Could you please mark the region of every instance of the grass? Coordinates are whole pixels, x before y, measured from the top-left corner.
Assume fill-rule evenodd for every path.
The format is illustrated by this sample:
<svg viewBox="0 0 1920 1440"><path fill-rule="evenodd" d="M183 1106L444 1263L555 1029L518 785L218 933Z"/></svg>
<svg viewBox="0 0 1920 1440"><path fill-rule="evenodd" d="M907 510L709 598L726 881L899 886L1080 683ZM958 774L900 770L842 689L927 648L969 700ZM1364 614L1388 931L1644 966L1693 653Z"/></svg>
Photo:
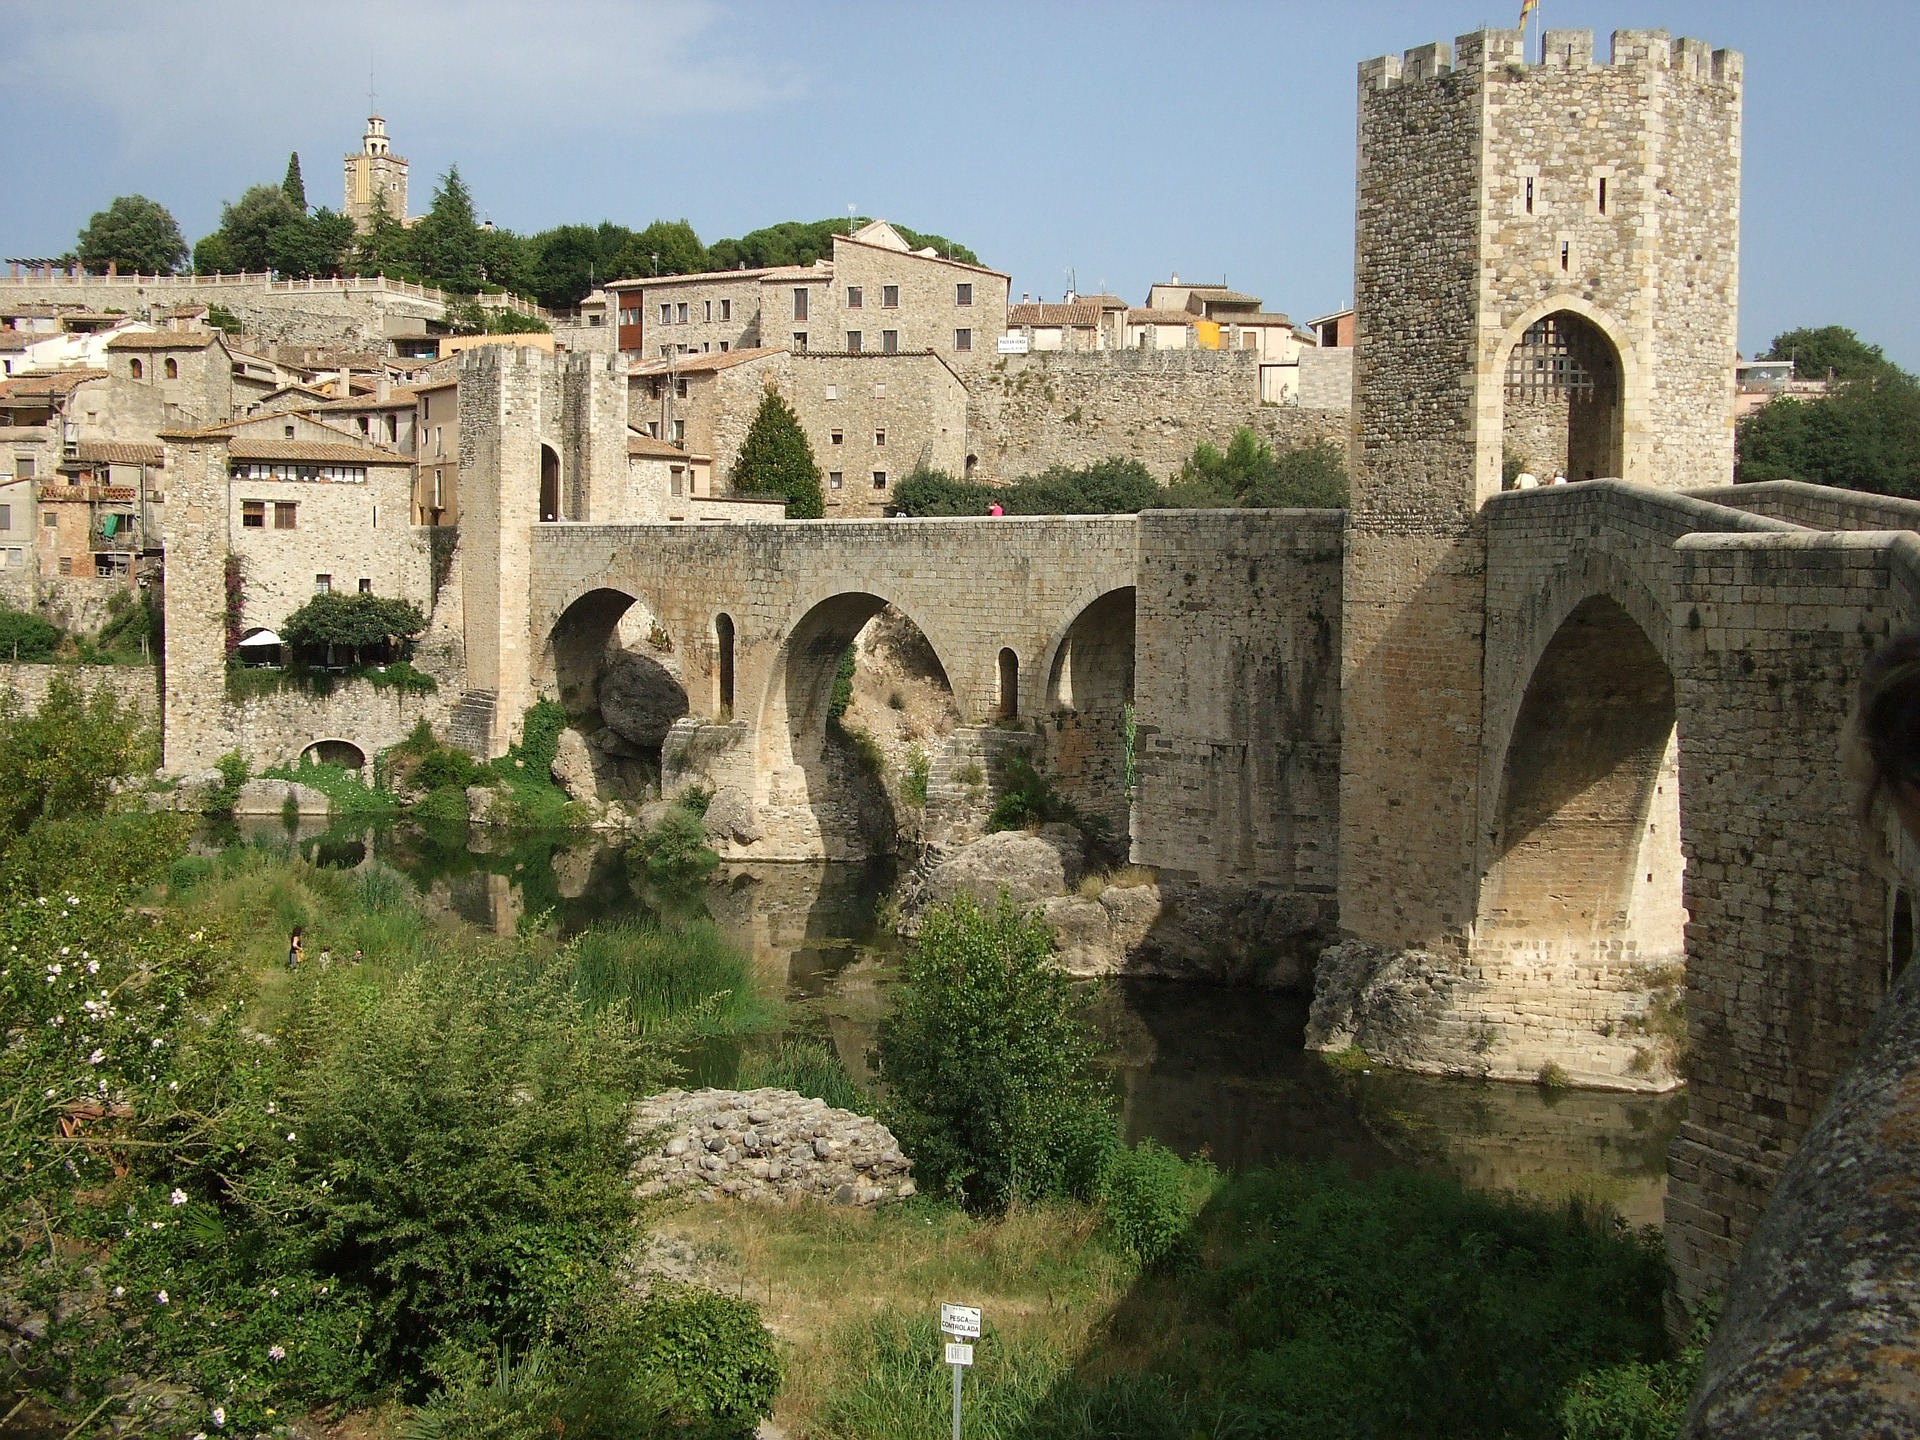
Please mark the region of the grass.
<svg viewBox="0 0 1920 1440"><path fill-rule="evenodd" d="M1157 884L1157 873L1149 867L1130 864L1089 874L1083 877L1076 888L1077 895L1082 899L1098 900L1103 892L1109 887L1130 888Z"/></svg>
<svg viewBox="0 0 1920 1440"><path fill-rule="evenodd" d="M773 1054L750 1054L742 1060L734 1085L739 1089L778 1088L825 1101L828 1105L858 1113L871 1113L871 1103L830 1048L818 1040L796 1038L783 1040Z"/></svg>
<svg viewBox="0 0 1920 1440"><path fill-rule="evenodd" d="M710 920L670 928L638 920L593 928L573 941L576 992L593 1011L613 1010L644 1035L669 1026L688 1035L739 1034L767 1027L774 1017L772 1007L754 985L750 960L726 941Z"/></svg>
<svg viewBox="0 0 1920 1440"><path fill-rule="evenodd" d="M359 771L342 765L308 760L294 765L284 765L263 772L266 777L289 780L311 787L326 795L330 803L330 815L334 822L349 819L373 820L387 818L399 813L399 800L389 791L368 785Z"/></svg>

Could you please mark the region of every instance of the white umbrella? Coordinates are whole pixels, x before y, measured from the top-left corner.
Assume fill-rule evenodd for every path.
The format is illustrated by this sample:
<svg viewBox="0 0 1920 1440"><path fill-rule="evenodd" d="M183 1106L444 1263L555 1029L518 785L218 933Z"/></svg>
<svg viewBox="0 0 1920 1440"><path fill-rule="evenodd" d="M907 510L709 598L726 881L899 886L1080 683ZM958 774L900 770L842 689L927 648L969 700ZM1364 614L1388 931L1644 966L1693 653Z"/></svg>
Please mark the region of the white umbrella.
<svg viewBox="0 0 1920 1440"><path fill-rule="evenodd" d="M238 642L240 647L269 646L278 646L284 643L275 632L268 630L263 630L245 638Z"/></svg>

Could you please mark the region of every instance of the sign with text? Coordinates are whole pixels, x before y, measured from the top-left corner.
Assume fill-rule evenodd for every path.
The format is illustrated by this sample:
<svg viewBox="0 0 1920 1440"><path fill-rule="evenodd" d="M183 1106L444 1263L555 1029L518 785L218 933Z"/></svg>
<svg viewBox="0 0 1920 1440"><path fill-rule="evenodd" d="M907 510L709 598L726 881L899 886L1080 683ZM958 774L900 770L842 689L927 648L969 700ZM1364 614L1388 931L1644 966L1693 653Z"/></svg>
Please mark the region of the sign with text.
<svg viewBox="0 0 1920 1440"><path fill-rule="evenodd" d="M940 1329L946 1333L962 1339L978 1339L981 1334L981 1310L977 1307L943 1303L940 1307Z"/></svg>
<svg viewBox="0 0 1920 1440"><path fill-rule="evenodd" d="M974 1362L974 1347L970 1344L959 1342L948 1342L945 1346L945 1363L955 1366L972 1366Z"/></svg>

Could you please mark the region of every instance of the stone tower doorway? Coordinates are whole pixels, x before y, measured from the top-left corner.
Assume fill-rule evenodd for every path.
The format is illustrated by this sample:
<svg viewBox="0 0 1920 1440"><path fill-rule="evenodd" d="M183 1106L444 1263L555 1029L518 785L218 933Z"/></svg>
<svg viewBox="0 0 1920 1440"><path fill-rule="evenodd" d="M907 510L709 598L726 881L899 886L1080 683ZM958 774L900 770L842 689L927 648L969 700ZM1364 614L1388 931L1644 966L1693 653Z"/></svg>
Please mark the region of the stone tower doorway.
<svg viewBox="0 0 1920 1440"><path fill-rule="evenodd" d="M1503 379L1503 453L1509 465L1516 461L1546 482L1557 472L1572 480L1622 477L1624 466L1622 365L1613 343L1599 326L1573 311L1557 311L1527 326L1509 352Z"/></svg>

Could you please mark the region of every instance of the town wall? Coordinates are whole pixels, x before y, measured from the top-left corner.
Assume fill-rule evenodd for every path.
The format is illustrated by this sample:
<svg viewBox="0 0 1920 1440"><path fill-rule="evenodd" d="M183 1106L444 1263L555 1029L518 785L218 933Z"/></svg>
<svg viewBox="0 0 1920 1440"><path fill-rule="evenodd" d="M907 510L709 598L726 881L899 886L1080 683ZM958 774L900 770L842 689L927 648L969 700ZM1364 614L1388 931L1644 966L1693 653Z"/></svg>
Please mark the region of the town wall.
<svg viewBox="0 0 1920 1440"><path fill-rule="evenodd" d="M148 721L157 723L161 714L160 671L153 666L67 665L32 663L0 663L0 690L11 694L24 711L38 710L56 677L64 677L77 684L87 695L110 694L119 702L136 710Z"/></svg>
<svg viewBox="0 0 1920 1440"><path fill-rule="evenodd" d="M1327 439L1346 448L1347 413L1258 402L1258 358L1252 351L1130 350L1052 352L1002 357L963 372L970 392L967 425L971 477L986 482L1010 482L1057 465L1083 466L1114 457L1138 459L1163 484L1203 441L1224 449L1237 429L1249 426L1280 450Z"/></svg>
<svg viewBox="0 0 1920 1440"><path fill-rule="evenodd" d="M226 658L228 445L224 435L165 434L168 499L164 516L165 549L168 559L165 593L163 749L165 769L174 774L202 772L233 747L223 711Z"/></svg>

